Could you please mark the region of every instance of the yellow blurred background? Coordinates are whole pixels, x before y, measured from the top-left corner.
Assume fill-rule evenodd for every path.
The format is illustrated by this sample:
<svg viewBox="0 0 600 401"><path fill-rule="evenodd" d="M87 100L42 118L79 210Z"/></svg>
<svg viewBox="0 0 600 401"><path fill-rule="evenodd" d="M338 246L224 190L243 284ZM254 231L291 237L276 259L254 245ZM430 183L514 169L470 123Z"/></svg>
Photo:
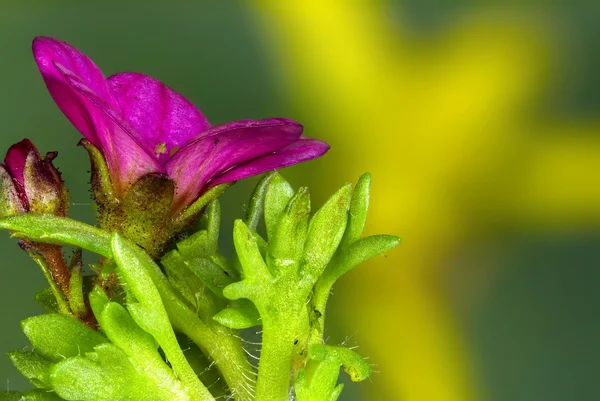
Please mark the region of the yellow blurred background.
<svg viewBox="0 0 600 401"><path fill-rule="evenodd" d="M402 246L352 271L336 285L328 313L330 341L354 346L377 367L368 383L348 384L340 400L473 401L600 400L596 374L600 368L600 293L596 290L600 281L600 90L598 49L600 10L591 2L537 2L526 6L462 1L333 1L301 0L210 3L180 0L170 3L109 1L98 4L55 2L8 2L0 14L0 44L6 64L0 66L4 90L0 102L4 129L2 149L28 135L43 151L59 150L58 163L71 190L72 216L91 220L84 153L73 146L79 137L49 99L29 54L29 41L39 33L67 40L91 56L107 74L129 69L156 76L200 106L212 123L279 115L302 121L306 135L328 141L333 149L323 158L282 172L294 185L309 185L316 206L338 187L367 171L373 174L371 206L366 234L389 233L403 237ZM0 247L10 262L3 266L1 287L3 326L0 340L5 351L27 345L18 331L18 320L38 312L31 296L44 285L40 274L27 262L14 243L3 240ZM229 222L239 215L255 180L238 184L223 199ZM17 389L26 386L4 359L0 371ZM224 234L225 250L231 238Z"/></svg>

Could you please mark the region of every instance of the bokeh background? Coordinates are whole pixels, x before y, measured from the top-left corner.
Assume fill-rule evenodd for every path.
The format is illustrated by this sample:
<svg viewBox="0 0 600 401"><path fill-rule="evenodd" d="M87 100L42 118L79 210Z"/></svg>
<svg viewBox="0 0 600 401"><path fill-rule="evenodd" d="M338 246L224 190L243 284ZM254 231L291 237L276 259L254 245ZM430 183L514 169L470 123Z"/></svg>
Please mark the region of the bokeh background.
<svg viewBox="0 0 600 401"><path fill-rule="evenodd" d="M214 124L239 119L284 116L302 121L307 135L327 140L333 148L324 158L282 172L295 185L309 185L316 206L337 188L368 170L374 175L368 234L391 232L405 239L399 248L351 272L338 283L328 311L330 342L360 346L357 351L371 360L377 372L368 383L347 385L341 400L472 401L479 400L506 401L599 400L600 344L600 89L600 7L594 1L447 1L425 0L385 1L266 0L209 2L186 0L130 2L126 1L1 0L0 7L0 150L28 136L44 151L59 151L57 162L70 189L72 217L93 222L88 185L88 161L84 150L75 146L80 136L51 101L33 61L29 44L35 35L53 36L72 43L93 58L106 74L132 70L155 76L192 100ZM41 274L5 233L0 240L0 350L4 352L28 346L19 328L19 321L40 311L32 296L45 285ZM241 215L255 179L236 184L222 199L227 215L225 233L230 232L231 220ZM0 386L12 389L27 388L6 357L0 357ZM225 249L231 241L228 233L222 239Z"/></svg>

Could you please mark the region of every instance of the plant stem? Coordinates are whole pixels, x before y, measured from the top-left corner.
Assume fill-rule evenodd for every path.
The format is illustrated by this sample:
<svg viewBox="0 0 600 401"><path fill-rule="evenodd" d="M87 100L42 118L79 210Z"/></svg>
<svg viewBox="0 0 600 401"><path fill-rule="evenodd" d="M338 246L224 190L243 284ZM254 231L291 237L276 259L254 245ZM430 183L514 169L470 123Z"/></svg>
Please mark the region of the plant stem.
<svg viewBox="0 0 600 401"><path fill-rule="evenodd" d="M289 396L290 376L296 331L293 324L294 318L287 319L279 319L275 321L265 321L263 327L262 350L261 350L256 391L256 399L263 401L287 401Z"/></svg>

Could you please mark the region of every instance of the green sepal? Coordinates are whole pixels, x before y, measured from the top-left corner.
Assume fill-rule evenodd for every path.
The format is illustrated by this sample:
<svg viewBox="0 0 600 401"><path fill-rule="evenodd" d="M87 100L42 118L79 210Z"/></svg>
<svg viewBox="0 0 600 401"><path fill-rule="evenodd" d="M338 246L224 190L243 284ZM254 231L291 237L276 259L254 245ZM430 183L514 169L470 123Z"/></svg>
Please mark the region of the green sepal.
<svg viewBox="0 0 600 401"><path fill-rule="evenodd" d="M267 233L267 238L271 241L275 234L278 223L281 216L294 194L294 191L290 184L279 174L275 174L268 184L264 197L264 216Z"/></svg>
<svg viewBox="0 0 600 401"><path fill-rule="evenodd" d="M303 258L304 262L301 268L301 274L303 278L302 286L305 288L312 287L323 272L329 262L337 249L340 242L345 231L351 195L351 185L349 184L343 187L334 194L315 214L310 221Z"/></svg>
<svg viewBox="0 0 600 401"><path fill-rule="evenodd" d="M310 213L310 196L307 188L300 188L297 192L291 199L288 204L280 215L277 226L273 229L275 233L270 238L268 249L268 265L273 275L277 275L282 270L290 270L297 271L303 255L308 226L308 222Z"/></svg>
<svg viewBox="0 0 600 401"><path fill-rule="evenodd" d="M106 257L111 257L110 238L110 234L107 232L87 224L67 218L48 214L23 214L0 219L0 227L12 231L11 237L21 238L46 243L60 245L73 245L88 250Z"/></svg>
<svg viewBox="0 0 600 401"><path fill-rule="evenodd" d="M228 328L240 330L260 325L261 323L260 315L254 304L248 300L244 299L239 299L234 306L222 310L215 315L214 315L213 319Z"/></svg>
<svg viewBox="0 0 600 401"><path fill-rule="evenodd" d="M3 217L20 214L25 212L23 205L16 190L14 182L10 175L2 165L0 165L0 217Z"/></svg>
<svg viewBox="0 0 600 401"><path fill-rule="evenodd" d="M32 384L37 387L46 389L49 388L48 378L48 374L52 364L50 360L35 352L21 350L9 352L8 355L16 369Z"/></svg>
<svg viewBox="0 0 600 401"><path fill-rule="evenodd" d="M95 346L102 344L107 342L106 338L96 331L86 326L78 320L70 316L62 314L46 314L28 318L21 323L22 329L36 351L50 358L61 359L79 355L86 352L91 352Z"/></svg>
<svg viewBox="0 0 600 401"><path fill-rule="evenodd" d="M59 313L59 307L55 296L52 288L46 288L36 293L35 298L38 304L43 308L49 313Z"/></svg>
<svg viewBox="0 0 600 401"><path fill-rule="evenodd" d="M106 217L105 222L101 227L109 231L115 231L139 245L155 258L162 254L173 233L169 222L175 187L175 183L164 174L152 173L144 176L134 183L127 192L119 206L120 213L111 213Z"/></svg>
<svg viewBox="0 0 600 401"><path fill-rule="evenodd" d="M230 187L234 183L223 183L211 188L197 199L190 205L185 208L174 218L173 222L175 227L175 231L181 231L198 220L208 204L223 194L226 189Z"/></svg>
<svg viewBox="0 0 600 401"><path fill-rule="evenodd" d="M91 181L92 191L95 200L99 207L99 219L102 225L103 220L112 210L118 203L117 195L114 193L114 189L111 180L111 175L103 155L101 151L85 139L81 139L77 146L83 146L88 153L91 166Z"/></svg>

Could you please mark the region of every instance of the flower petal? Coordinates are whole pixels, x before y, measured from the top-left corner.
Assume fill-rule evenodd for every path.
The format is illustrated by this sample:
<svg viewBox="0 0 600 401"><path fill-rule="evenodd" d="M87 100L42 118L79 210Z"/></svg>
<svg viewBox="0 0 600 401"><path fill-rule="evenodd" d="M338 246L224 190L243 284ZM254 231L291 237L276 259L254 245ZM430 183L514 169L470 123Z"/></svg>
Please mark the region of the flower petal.
<svg viewBox="0 0 600 401"><path fill-rule="evenodd" d="M284 119L266 119L255 121L247 120L234 122L213 127L207 130L204 137L191 142L171 157L167 163L167 173L176 182L176 191L173 208L177 211L188 205L200 194L200 190L214 177L236 166L277 151L293 143L300 137L303 127L295 121Z"/></svg>
<svg viewBox="0 0 600 401"><path fill-rule="evenodd" d="M35 60L48 89L53 99L64 114L81 133L96 146L100 148L101 142L92 120L95 112L67 83L63 73L56 68L57 64L77 77L92 91L102 98L114 103L110 96L105 79L101 71L89 58L72 46L64 42L49 37L36 37L33 42L33 51Z"/></svg>
<svg viewBox="0 0 600 401"><path fill-rule="evenodd" d="M101 140L100 148L111 172L111 177L118 192L122 194L141 177L149 173L157 172L161 173L162 169L157 160L147 152L143 146L136 139L137 135L134 129L106 102L96 94L75 76L66 71L62 70L61 66L57 65L58 69L64 73L67 83L83 97L90 108L94 108L94 114L89 116L96 122L98 136Z"/></svg>
<svg viewBox="0 0 600 401"><path fill-rule="evenodd" d="M274 153L260 157L249 162L231 169L209 182L206 189L224 183L236 181L272 170L289 166L320 157L326 153L330 148L328 144L322 141L310 138L301 137L298 141Z"/></svg>
<svg viewBox="0 0 600 401"><path fill-rule="evenodd" d="M88 57L67 43L50 38L38 37L33 42L34 57L50 93L59 107L76 128L95 146L101 150L107 162L117 192L121 194L134 182L143 175L150 172L160 171L159 163L138 144L135 131L125 126L115 108L119 105L109 92L107 83L101 71Z"/></svg>
<svg viewBox="0 0 600 401"><path fill-rule="evenodd" d="M28 155L33 151L39 157L39 152L33 143L28 139L23 139L23 140L11 146L7 152L4 162L4 166L13 179L17 181L22 188L24 181L24 169Z"/></svg>
<svg viewBox="0 0 600 401"><path fill-rule="evenodd" d="M211 126L202 113L190 102L183 96L152 77L137 73L120 73L107 78L109 90L118 103L121 114L140 136L140 141L150 153L155 155L161 162L166 163L172 150L181 147Z"/></svg>

